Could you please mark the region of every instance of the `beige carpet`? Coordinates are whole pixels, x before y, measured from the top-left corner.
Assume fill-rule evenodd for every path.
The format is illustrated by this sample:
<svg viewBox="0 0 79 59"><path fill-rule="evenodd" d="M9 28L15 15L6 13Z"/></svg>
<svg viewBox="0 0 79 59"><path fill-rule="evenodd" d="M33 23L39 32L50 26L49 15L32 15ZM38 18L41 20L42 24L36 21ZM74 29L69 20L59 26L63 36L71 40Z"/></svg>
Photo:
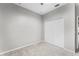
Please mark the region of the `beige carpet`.
<svg viewBox="0 0 79 59"><path fill-rule="evenodd" d="M18 50L12 51L3 55L4 56L73 56L73 53L67 51L62 48L52 45L48 43L42 42L44 43L35 44L37 45L32 45L28 47L22 48ZM78 55L78 54L77 53L77 55Z"/></svg>

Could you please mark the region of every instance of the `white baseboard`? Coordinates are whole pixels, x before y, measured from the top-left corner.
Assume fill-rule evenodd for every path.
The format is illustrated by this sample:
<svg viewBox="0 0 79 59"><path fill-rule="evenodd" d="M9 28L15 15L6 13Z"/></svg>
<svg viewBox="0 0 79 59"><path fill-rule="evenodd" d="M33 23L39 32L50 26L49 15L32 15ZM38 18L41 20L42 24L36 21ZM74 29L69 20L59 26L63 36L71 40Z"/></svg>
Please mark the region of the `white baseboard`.
<svg viewBox="0 0 79 59"><path fill-rule="evenodd" d="M5 51L0 53L0 55L3 55L9 52L13 51L26 47L36 44L41 43L39 42L43 42L40 40L36 40L38 41L31 42L27 44L24 46L19 47L12 49ZM75 52L71 50L64 48L63 49L72 53L75 54ZM51 42L43 41L44 42L48 43L52 45L54 45L54 44L49 43ZM61 46L60 48L62 48ZM55 45L55 46L56 46L57 45Z"/></svg>
<svg viewBox="0 0 79 59"><path fill-rule="evenodd" d="M62 48L67 51L72 53L75 54L75 51L70 50L62 47L59 48ZM56 46L55 44L51 44L50 42L45 41L45 42L50 44ZM57 45L57 47L58 47L58 46Z"/></svg>
<svg viewBox="0 0 79 59"><path fill-rule="evenodd" d="M28 46L40 43L42 41L38 40L36 41L34 41L29 43L24 46L19 47L12 49L5 51L1 52L0 55L2 55L9 52L17 50Z"/></svg>

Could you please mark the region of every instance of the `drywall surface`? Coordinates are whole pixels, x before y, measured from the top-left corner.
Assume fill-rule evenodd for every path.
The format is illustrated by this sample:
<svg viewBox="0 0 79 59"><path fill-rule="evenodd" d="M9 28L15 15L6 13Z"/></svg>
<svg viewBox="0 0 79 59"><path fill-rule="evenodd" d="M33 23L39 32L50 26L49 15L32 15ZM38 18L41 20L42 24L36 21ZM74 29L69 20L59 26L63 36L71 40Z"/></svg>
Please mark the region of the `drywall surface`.
<svg viewBox="0 0 79 59"><path fill-rule="evenodd" d="M29 11L19 6L12 4L7 4L9 3L5 4L0 4L0 13L1 11L0 17L2 17L2 19L0 19L0 48L1 52L2 52L13 49L20 47L21 47L28 44L36 41L40 41L41 39L41 27L42 25L41 16L39 16L39 15Z"/></svg>
<svg viewBox="0 0 79 59"><path fill-rule="evenodd" d="M59 46L59 45L57 45L58 43L54 43L57 40L58 42L63 42L63 41L61 41L61 39L60 38L58 39L59 36L56 36L57 38L54 39L55 36L52 35L55 35L55 33L59 32L61 37L62 35L61 33L63 33L63 31L62 32L59 32L60 31L60 28L62 31L63 29L61 29L61 27L63 28L62 26L63 25L62 23L63 21L60 22L57 22L58 24L61 23L62 25L58 25L56 26L56 23L54 21L59 21L61 18L64 19L64 39L63 39L64 40L64 44L63 43L65 49L70 50L70 51L75 52L75 4L66 4L65 6L61 7L45 15L45 16L43 16L45 22L44 22L45 29L44 30L45 30L45 39L48 42L52 44ZM52 27L50 29L47 29L47 28ZM48 38L47 35L49 35ZM63 46L60 46L60 47L63 47ZM50 35L52 36L50 37ZM59 34L56 34L59 35ZM59 27L59 26L61 26ZM52 32L50 33L50 32ZM51 23L52 22L52 23ZM50 23L51 23L51 24ZM54 27L55 26L55 27ZM57 31L58 30L58 31ZM55 32L54 31L55 31Z"/></svg>

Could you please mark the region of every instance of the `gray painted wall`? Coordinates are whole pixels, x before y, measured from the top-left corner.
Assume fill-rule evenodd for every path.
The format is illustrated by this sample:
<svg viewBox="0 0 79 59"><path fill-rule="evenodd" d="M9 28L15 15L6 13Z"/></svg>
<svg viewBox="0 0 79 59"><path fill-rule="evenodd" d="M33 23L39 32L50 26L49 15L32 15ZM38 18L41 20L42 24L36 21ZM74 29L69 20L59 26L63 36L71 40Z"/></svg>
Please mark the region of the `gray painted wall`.
<svg viewBox="0 0 79 59"><path fill-rule="evenodd" d="M39 15L29 11L19 6L12 4L0 4L0 19L1 17L0 22L0 52L8 51L9 50L24 46L28 46L26 45L33 42L40 41L41 40L42 26L41 16L39 16Z"/></svg>
<svg viewBox="0 0 79 59"><path fill-rule="evenodd" d="M64 19L64 39L63 40L64 40L64 48L69 50L73 52L75 52L75 4L68 4L62 7L61 7L47 14L47 15L44 16L44 21L45 21L44 26L46 27L46 26L48 26L48 25L45 25L47 22L53 22L55 20L57 21L58 19L63 18ZM45 36L47 34L53 36L51 34L49 34L49 32L48 33L45 33ZM52 27L53 25L50 25L50 27L54 28L54 27ZM45 40L50 40L50 39L47 39L45 38ZM54 38L52 38L51 40L54 40ZM52 34L54 33L51 30ZM53 44L54 42L51 43ZM55 46L56 44L54 44ZM47 30L50 31L50 30ZM57 20L56 19L57 19ZM61 35L61 34L60 34Z"/></svg>

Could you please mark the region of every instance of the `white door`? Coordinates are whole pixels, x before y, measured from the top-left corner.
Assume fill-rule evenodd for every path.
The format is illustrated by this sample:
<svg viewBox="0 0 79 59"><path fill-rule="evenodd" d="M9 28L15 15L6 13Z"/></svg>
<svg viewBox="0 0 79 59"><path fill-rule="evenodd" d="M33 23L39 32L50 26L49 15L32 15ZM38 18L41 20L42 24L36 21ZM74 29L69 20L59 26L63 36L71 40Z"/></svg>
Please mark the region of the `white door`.
<svg viewBox="0 0 79 59"><path fill-rule="evenodd" d="M51 20L45 22L45 40L50 43L60 47L63 47L64 49L64 19L62 17L61 19Z"/></svg>

